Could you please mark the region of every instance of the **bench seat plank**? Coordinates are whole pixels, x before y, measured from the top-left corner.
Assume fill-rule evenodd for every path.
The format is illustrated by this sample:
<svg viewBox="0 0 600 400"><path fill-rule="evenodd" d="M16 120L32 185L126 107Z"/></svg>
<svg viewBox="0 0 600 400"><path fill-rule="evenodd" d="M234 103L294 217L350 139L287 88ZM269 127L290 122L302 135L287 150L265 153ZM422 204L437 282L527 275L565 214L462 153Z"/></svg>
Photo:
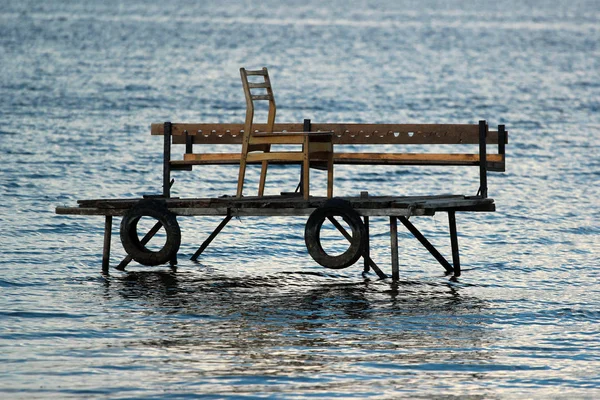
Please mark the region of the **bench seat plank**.
<svg viewBox="0 0 600 400"><path fill-rule="evenodd" d="M334 164L341 164L405 165L477 165L479 162L479 154L421 153L378 153L334 152ZM230 164L229 165L239 164L240 160L240 153L191 153L184 155L184 160L171 160L172 165ZM499 163L504 163L503 155L497 154L487 154L487 160L488 164ZM258 154L254 155L250 153L248 162L255 163L262 161ZM291 158L286 154L282 152L281 160L296 160L296 158ZM299 157L297 161L302 161ZM326 161L324 157L322 161Z"/></svg>

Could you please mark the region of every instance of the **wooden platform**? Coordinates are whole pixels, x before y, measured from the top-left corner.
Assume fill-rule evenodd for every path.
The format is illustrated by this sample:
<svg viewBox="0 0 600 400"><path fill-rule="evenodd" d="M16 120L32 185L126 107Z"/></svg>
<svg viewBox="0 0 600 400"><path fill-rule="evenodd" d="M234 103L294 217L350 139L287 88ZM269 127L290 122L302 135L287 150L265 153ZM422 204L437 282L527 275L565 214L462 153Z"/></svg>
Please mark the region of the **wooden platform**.
<svg viewBox="0 0 600 400"><path fill-rule="evenodd" d="M163 199L170 211L179 216L308 216L317 208L323 205L327 199L323 197L311 197L305 201L301 196L289 195L280 196L246 197L240 199L233 197L205 198L173 198ZM495 211L494 199L474 196L456 195L438 195L436 196L396 196L340 197L350 202L355 210L362 216L401 216L405 217L431 215L441 211L489 212ZM65 215L88 215L121 216L141 199L102 199L78 200L78 207L57 207L55 213Z"/></svg>

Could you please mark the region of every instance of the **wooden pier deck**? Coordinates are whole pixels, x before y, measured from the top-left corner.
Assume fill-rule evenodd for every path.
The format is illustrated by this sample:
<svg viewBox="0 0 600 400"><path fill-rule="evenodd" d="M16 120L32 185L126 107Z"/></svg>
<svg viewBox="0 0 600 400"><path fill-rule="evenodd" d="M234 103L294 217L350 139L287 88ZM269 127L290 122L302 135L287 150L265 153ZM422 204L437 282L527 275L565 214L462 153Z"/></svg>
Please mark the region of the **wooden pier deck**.
<svg viewBox="0 0 600 400"><path fill-rule="evenodd" d="M180 216L307 216L327 201L327 197L311 197L306 201L300 196L283 196L256 196L239 198L233 197L205 198L160 198L171 212ZM483 198L476 196L454 195L437 195L435 196L389 196L339 197L351 204L355 211L362 216L430 216L442 211L490 212L495 210L495 204L493 198ZM88 215L121 216L142 199L92 199L90 200L78 200L78 207L57 207L55 213L65 215Z"/></svg>
<svg viewBox="0 0 600 400"><path fill-rule="evenodd" d="M364 191L360 196L329 199L325 197L310 197L306 199L300 195L287 195L237 198L232 196L213 198L174 198L159 196L148 196L143 199L101 199L79 200L76 207L58 206L55 213L63 215L96 215L105 217L104 248L102 266L102 272L108 275L113 216L122 217L121 241L132 235L123 231L123 221L133 218L135 247L140 248L145 258L144 247L159 230L167 225L177 225L168 235L180 239L177 221L172 222L158 215L159 222L140 240L136 230L137 220L130 214L146 202L157 204L172 218L176 216L224 216L223 220L200 246L191 259L195 261L234 216L309 216L305 229L305 241L310 255L320 264L333 269L346 268L362 257L364 261L364 273L373 270L381 280L388 277L370 257L369 232L369 217L389 217L390 227L392 279L399 279L400 272L398 254L397 221L401 222L455 280L461 273L455 212L495 212L494 199L477 196L453 195L421 196L370 196ZM452 263L447 260L425 237L409 219L412 216L431 216L438 212L447 212L448 216ZM321 247L319 235L322 223L328 219L350 243L348 250L340 256L329 256ZM138 260L130 251L115 269L122 270L134 259ZM352 232L347 232L334 217L342 218L349 224ZM177 246L170 251L173 256L170 262L173 267L176 263Z"/></svg>

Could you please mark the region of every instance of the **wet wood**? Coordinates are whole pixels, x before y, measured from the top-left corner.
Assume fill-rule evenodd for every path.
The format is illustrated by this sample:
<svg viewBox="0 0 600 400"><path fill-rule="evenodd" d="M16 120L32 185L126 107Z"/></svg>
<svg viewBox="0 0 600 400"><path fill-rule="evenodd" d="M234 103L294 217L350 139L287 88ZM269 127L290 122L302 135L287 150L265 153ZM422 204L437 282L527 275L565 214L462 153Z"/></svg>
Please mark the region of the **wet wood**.
<svg viewBox="0 0 600 400"><path fill-rule="evenodd" d="M392 280L399 280L399 270L398 247L398 242L397 221L395 216L390 216L390 232L391 254L392 276Z"/></svg>
<svg viewBox="0 0 600 400"><path fill-rule="evenodd" d="M224 216L228 215L237 216L306 216L325 203L327 197L311 197L307 200L299 196L266 196L264 197L250 197L238 199L234 197L214 198L199 198L179 199L173 198L164 200L168 208L177 215L186 216ZM371 196L367 198L355 197L344 197L361 216L414 216L433 215L437 212L450 210L487 212L495 210L494 200L458 195L442 195L438 196ZM140 199L91 199L93 200L78 200L78 207L56 207L56 213L66 215L94 215L117 216L123 215L127 210L135 205Z"/></svg>
<svg viewBox="0 0 600 400"><path fill-rule="evenodd" d="M112 215L106 215L105 220L104 242L103 246L102 267L102 274L108 274L109 270L110 258L110 251L112 231Z"/></svg>

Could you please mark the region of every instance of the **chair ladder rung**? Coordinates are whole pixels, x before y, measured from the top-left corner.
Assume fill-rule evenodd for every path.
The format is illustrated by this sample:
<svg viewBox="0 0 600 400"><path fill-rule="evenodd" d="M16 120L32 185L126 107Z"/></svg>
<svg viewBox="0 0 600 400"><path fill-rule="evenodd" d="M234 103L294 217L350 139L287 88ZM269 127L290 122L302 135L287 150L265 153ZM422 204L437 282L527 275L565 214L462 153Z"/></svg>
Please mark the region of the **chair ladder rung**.
<svg viewBox="0 0 600 400"><path fill-rule="evenodd" d="M267 82L260 83L256 83L248 82L248 87L252 89L255 88L270 88L270 84L266 83Z"/></svg>
<svg viewBox="0 0 600 400"><path fill-rule="evenodd" d="M253 95L251 96L252 100L272 100L272 96L270 95Z"/></svg>
<svg viewBox="0 0 600 400"><path fill-rule="evenodd" d="M266 74L267 74L265 70L246 70L246 75L251 76L255 76L257 75L262 76L266 76Z"/></svg>

